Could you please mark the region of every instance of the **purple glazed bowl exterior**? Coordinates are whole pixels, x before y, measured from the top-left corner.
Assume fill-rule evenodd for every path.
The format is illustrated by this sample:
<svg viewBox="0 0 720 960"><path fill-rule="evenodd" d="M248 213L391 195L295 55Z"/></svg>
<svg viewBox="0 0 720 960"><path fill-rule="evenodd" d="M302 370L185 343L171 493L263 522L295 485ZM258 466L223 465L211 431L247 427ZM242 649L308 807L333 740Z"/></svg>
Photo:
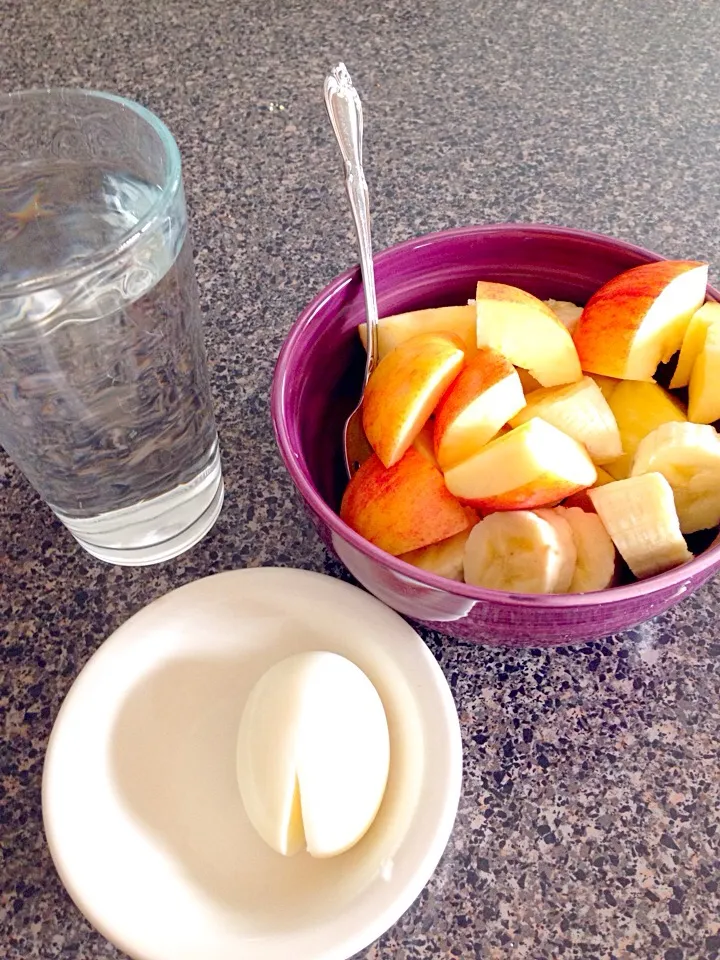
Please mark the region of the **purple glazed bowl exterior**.
<svg viewBox="0 0 720 960"><path fill-rule="evenodd" d="M410 619L448 635L485 644L511 646L549 646L589 640L625 630L664 611L712 577L720 566L720 546L716 542L685 566L644 581L584 595L520 595L476 588L422 571L378 549L348 527L337 514L345 480L341 458L341 427L359 395L364 360L355 327L365 319L360 273L356 269L336 278L304 309L293 326L280 353L273 380L272 415L278 445L287 468L326 546L335 553L355 578L379 599ZM416 238L381 252L374 261L380 316L426 307L459 304L474 296L476 280L487 279L517 285L544 299L549 297L583 303L606 281L629 267L663 258L638 247L597 234L545 225L506 224L462 228Z"/></svg>

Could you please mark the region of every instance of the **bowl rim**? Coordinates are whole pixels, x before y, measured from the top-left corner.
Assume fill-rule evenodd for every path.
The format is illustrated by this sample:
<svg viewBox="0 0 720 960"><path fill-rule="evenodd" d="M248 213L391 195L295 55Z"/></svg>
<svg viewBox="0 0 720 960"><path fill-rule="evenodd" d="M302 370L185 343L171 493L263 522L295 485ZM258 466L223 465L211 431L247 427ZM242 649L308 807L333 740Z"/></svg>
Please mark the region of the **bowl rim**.
<svg viewBox="0 0 720 960"><path fill-rule="evenodd" d="M522 594L476 587L436 575L406 562L377 547L348 526L321 497L310 477L294 454L285 417L285 393L289 369L296 349L319 309L349 283L358 281L360 274L358 265L336 276L303 308L289 330L278 356L273 376L271 392L271 417L280 454L291 478L309 507L331 530L368 558L400 575L430 587L468 600L502 604L507 606L552 609L610 605L626 600L640 600L666 588L681 587L720 562L720 542L715 543L683 565L644 580L591 592L570 594ZM495 233L561 237L573 240L599 243L642 258L646 262L662 261L668 258L635 244L611 236L582 229L541 223L510 222L462 226L416 236L392 245L375 254L373 258L376 267L400 254L436 243ZM707 295L720 301L720 292L708 285Z"/></svg>

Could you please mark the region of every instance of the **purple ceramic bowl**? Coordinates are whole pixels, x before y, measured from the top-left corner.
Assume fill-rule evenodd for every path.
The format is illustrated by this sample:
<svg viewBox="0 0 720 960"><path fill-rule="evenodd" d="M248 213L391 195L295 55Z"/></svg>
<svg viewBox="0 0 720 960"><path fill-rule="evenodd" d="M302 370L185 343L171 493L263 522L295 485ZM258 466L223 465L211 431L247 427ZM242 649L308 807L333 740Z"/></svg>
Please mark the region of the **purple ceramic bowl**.
<svg viewBox="0 0 720 960"><path fill-rule="evenodd" d="M583 595L521 595L482 589L451 581L415 568L375 547L348 527L336 513L346 481L341 460L341 428L359 395L365 357L355 329L365 316L359 268L334 279L297 318L280 353L273 380L272 415L281 455L324 541L362 585L395 610L417 622L448 635L487 644L511 646L549 646L588 640L625 630L664 611L712 577L720 565L720 545L714 543L686 565L648 580ZM461 228L417 238L383 251L374 260L380 316L424 307L460 304L474 296L477 279L487 279L517 285L543 299L550 297L582 303L605 282L627 268L663 258L644 249L597 234L545 225L504 224Z"/></svg>

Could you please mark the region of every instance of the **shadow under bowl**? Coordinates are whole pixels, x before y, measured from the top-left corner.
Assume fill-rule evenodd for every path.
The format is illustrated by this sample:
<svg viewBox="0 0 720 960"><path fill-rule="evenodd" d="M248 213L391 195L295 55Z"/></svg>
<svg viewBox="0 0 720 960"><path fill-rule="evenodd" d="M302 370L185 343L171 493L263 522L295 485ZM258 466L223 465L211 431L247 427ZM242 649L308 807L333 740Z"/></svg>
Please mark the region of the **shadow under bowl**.
<svg viewBox="0 0 720 960"><path fill-rule="evenodd" d="M346 525L337 514L346 481L342 459L342 428L360 393L365 357L355 329L365 319L360 270L356 268L332 280L298 316L281 350L273 379L272 412L275 433L283 460L326 546L333 552L364 587L395 610L418 623L453 637L492 645L540 647L586 641L628 629L663 612L711 578L720 566L720 545L715 541L684 566L648 579L588 594L524 595L477 588L430 574L378 549ZM430 307L461 304L474 296L477 280L487 279L519 286L542 299L553 298L583 304L601 285L627 268L664 258L632 244L584 231L547 225L505 224L465 227L419 237L387 249L374 258L379 316ZM708 295L720 300L720 293L709 288Z"/></svg>

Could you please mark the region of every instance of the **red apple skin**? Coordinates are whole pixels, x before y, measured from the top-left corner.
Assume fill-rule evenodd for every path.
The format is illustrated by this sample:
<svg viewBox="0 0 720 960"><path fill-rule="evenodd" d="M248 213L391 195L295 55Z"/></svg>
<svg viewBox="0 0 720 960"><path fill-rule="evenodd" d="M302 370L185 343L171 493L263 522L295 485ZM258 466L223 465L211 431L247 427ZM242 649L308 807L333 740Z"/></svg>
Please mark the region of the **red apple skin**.
<svg viewBox="0 0 720 960"><path fill-rule="evenodd" d="M363 402L362 423L368 440L374 451L387 468L398 462L420 432L443 395L465 364L465 353L461 341L452 333L424 333L406 340L389 353L378 365L372 374L366 387Z"/></svg>
<svg viewBox="0 0 720 960"><path fill-rule="evenodd" d="M454 536L471 525L473 515L447 490L442 473L412 446L397 463L387 469L375 454L362 465L352 478L343 496L340 512L341 519L367 540L389 553L396 556Z"/></svg>
<svg viewBox="0 0 720 960"><path fill-rule="evenodd" d="M571 495L583 489L582 485L566 480L560 480L556 474L546 474L537 476L532 482L495 495L476 499L463 499L462 502L486 515L493 512L517 510L525 510L558 505Z"/></svg>
<svg viewBox="0 0 720 960"><path fill-rule="evenodd" d="M627 363L636 334L650 307L670 282L685 272L706 266L699 261L658 261L631 268L608 281L590 298L574 331L573 337L583 371L621 379L627 378Z"/></svg>

